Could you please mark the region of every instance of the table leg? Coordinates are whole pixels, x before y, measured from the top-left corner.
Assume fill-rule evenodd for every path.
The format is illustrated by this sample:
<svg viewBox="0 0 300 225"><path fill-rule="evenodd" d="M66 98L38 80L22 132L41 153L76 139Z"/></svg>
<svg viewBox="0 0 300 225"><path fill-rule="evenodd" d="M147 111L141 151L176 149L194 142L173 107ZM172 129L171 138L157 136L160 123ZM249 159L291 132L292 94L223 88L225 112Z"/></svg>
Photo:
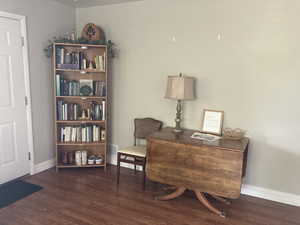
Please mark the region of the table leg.
<svg viewBox="0 0 300 225"><path fill-rule="evenodd" d="M211 195L210 193L210 197L211 196L215 199L219 201L228 205L232 204L231 203L229 200L222 197L217 196L215 195Z"/></svg>
<svg viewBox="0 0 300 225"><path fill-rule="evenodd" d="M164 192L165 191L175 190L178 188L174 186L166 186L168 187L163 187Z"/></svg>
<svg viewBox="0 0 300 225"><path fill-rule="evenodd" d="M199 201L207 208L214 213L220 216L225 218L226 217L225 213L221 211L216 208L210 203L202 192L195 190L194 191Z"/></svg>
<svg viewBox="0 0 300 225"><path fill-rule="evenodd" d="M158 196L154 198L157 200L170 200L178 197L184 193L186 189L187 188L181 187L178 188L173 192L167 195L162 196Z"/></svg>

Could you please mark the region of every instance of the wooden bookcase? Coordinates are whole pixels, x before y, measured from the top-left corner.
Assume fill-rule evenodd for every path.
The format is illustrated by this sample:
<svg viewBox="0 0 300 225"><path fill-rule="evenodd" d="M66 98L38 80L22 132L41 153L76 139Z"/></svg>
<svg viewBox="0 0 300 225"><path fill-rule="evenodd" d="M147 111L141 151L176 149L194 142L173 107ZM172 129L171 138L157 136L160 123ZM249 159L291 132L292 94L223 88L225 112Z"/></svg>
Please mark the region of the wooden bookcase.
<svg viewBox="0 0 300 225"><path fill-rule="evenodd" d="M56 169L63 168L86 167L102 167L106 168L107 158L107 116L108 100L107 95L108 91L107 72L107 46L103 45L73 44L59 43L55 43L53 47L53 67L55 118L55 134L56 160ZM103 161L101 164L95 164L91 165L87 164L81 165L76 164L75 159L75 151L86 151L88 156L94 155L102 157ZM92 93L88 95L81 92L81 82L88 81L92 85ZM67 154L71 154L74 160L67 163L62 159ZM94 93L97 85L102 85L100 93ZM86 61L86 66L82 65L83 57ZM96 113L91 109L97 109L102 109ZM87 118L82 117L82 110ZM66 56L67 52L69 57L67 63ZM73 131L72 135L67 131ZM70 53L72 62L70 64ZM96 108L91 108L94 104ZM71 104L73 108L70 111ZM99 66L99 61L102 66ZM63 50L63 57L61 54Z"/></svg>

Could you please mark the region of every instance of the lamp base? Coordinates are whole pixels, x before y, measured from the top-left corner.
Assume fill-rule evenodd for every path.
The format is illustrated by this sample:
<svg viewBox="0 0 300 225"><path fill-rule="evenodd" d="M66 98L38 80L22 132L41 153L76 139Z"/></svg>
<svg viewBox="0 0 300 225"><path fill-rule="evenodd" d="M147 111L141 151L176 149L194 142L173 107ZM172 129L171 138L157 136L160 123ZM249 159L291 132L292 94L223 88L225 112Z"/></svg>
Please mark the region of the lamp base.
<svg viewBox="0 0 300 225"><path fill-rule="evenodd" d="M176 124L175 129L173 131L174 133L178 133L177 134L182 132L182 130L180 126L181 120L181 115L182 109L181 104L181 100L179 100L177 101L176 114L175 122Z"/></svg>
<svg viewBox="0 0 300 225"><path fill-rule="evenodd" d="M181 129L175 129L177 128L173 129L173 131L175 134L179 134L183 132L183 130Z"/></svg>

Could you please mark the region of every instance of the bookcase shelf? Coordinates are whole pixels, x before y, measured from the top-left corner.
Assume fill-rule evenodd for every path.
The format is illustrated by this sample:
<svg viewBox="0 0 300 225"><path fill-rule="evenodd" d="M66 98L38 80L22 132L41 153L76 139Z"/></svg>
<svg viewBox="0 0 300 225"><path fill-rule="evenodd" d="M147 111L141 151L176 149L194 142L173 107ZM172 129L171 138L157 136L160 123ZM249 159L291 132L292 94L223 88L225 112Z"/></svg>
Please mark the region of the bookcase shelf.
<svg viewBox="0 0 300 225"><path fill-rule="evenodd" d="M105 167L105 165L103 164L99 164L87 165L83 165L67 164L58 164L57 167L60 168L94 168L101 167Z"/></svg>
<svg viewBox="0 0 300 225"><path fill-rule="evenodd" d="M70 46L82 48L88 47L89 48L105 48L106 50L107 46L105 45L101 45L85 44L80 44L64 43L55 43L56 46L65 46L70 47Z"/></svg>
<svg viewBox="0 0 300 225"><path fill-rule="evenodd" d="M105 124L105 121L103 120L57 120L56 123L61 124L84 124L89 123L96 124L100 123L101 124Z"/></svg>
<svg viewBox="0 0 300 225"><path fill-rule="evenodd" d="M107 160L107 151L108 145L107 138L108 130L108 115L107 110L109 103L107 96L109 87L107 80L107 46L103 45L75 44L59 43L55 43L53 49L53 69L55 118L55 129L56 165L56 169L67 168L92 168L101 167L106 168ZM90 156L103 159L103 164L83 165L78 160L78 152L85 164ZM85 92L90 89L90 95ZM66 154L68 163L66 163ZM83 153L87 154L86 158Z"/></svg>
<svg viewBox="0 0 300 225"><path fill-rule="evenodd" d="M105 100L106 98L107 97L92 96L56 96L56 98L63 99L61 98L70 99L80 99L84 100L88 99L92 100L94 99Z"/></svg>
<svg viewBox="0 0 300 225"><path fill-rule="evenodd" d="M107 144L104 142L90 143L86 143L70 142L57 142L57 145L64 146L69 146L73 145L82 146L96 146L103 145Z"/></svg>
<svg viewBox="0 0 300 225"><path fill-rule="evenodd" d="M87 70L89 69L85 70L80 70L64 69L60 69L56 68L57 73L58 72L60 71L63 72L74 72L83 74L88 73L104 73L107 71L97 70Z"/></svg>

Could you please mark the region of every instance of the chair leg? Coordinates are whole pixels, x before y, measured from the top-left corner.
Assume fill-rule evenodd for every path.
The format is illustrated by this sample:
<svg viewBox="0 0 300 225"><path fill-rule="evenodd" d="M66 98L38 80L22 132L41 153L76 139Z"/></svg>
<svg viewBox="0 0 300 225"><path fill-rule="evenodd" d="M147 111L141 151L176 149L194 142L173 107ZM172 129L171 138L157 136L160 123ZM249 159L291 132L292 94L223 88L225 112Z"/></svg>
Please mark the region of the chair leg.
<svg viewBox="0 0 300 225"><path fill-rule="evenodd" d="M146 184L146 170L145 172L146 168L146 159L144 159L143 165L142 170L143 168L143 189L145 192Z"/></svg>
<svg viewBox="0 0 300 225"><path fill-rule="evenodd" d="M136 164L134 164L134 172L136 176Z"/></svg>
<svg viewBox="0 0 300 225"><path fill-rule="evenodd" d="M117 185L119 185L120 170L120 158L121 154L119 152L117 155Z"/></svg>

